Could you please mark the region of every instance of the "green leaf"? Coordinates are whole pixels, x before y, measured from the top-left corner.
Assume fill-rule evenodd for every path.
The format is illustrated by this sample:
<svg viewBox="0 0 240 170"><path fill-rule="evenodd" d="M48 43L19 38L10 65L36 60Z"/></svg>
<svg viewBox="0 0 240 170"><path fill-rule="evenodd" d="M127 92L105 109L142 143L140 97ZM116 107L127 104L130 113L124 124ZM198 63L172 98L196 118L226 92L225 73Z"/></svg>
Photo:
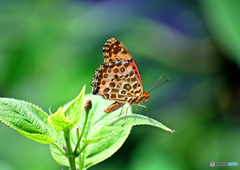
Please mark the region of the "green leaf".
<svg viewBox="0 0 240 170"><path fill-rule="evenodd" d="M87 144L88 144L96 142L107 136L122 130L136 125L149 125L157 127L170 132L174 134L174 130L172 130L167 127L161 123L153 119L150 121L148 117L142 115L136 114L127 114L126 121L124 125L122 127L125 117L124 115L113 119L112 120L107 122L97 131L95 133L91 138L85 139L82 141ZM112 133L109 133L110 132Z"/></svg>
<svg viewBox="0 0 240 170"><path fill-rule="evenodd" d="M85 149L81 154L81 162L83 163L82 167L86 169L106 159L115 153L123 144L127 138L130 133L131 129L133 125L150 125L164 129L168 131L172 131L170 129L155 120L151 119L154 123L150 122L149 118L143 115L131 114L131 109L128 109L128 114L126 119L126 123L122 126L125 117L124 115L119 117L118 116L121 110L121 109L111 113L107 114L102 111L113 102L102 99L100 96L86 95L85 99L91 99L92 103L92 108L89 113L89 117L80 147L82 147L87 144L88 145ZM63 165L68 166L68 159L61 154L58 149L56 149L54 145L51 145L51 149L54 159L58 162ZM75 146L77 141L76 136L76 132L74 128L70 133L71 143ZM85 116L83 113L82 118L77 126L79 129L81 131ZM64 139L59 140L59 146L64 145ZM126 109L126 105L121 113L125 115Z"/></svg>
<svg viewBox="0 0 240 170"><path fill-rule="evenodd" d="M17 130L21 133L21 134L27 137L32 140L34 140L40 143L48 144L49 143L54 143L54 139L46 135L38 134L33 134L22 131Z"/></svg>
<svg viewBox="0 0 240 170"><path fill-rule="evenodd" d="M131 126L118 132L105 137L99 141L92 141L96 142L88 145L86 149L82 152L81 156L84 168L88 168L106 159L116 152L120 148L127 138L131 130ZM83 139L90 139L92 135L102 127L106 122L115 118L119 115L120 110L114 112L109 114L103 113L103 110L113 102L102 99L100 96L95 96L91 94L89 95L85 95L84 99L91 99L92 103L92 108L89 113L87 124L83 135ZM59 164L67 166L69 165L67 158L61 154L59 150L53 145L51 145L51 151L54 158ZM76 129L74 128L70 133L71 142L74 145L73 148L74 149L77 142L76 135ZM80 132L81 132L85 117L85 112L84 112L80 121L77 126ZM62 138L58 143L59 146L64 146L64 139ZM83 147L86 143L81 142L79 147ZM128 113L131 113L130 108ZM127 109L123 109L123 113L124 111Z"/></svg>
<svg viewBox="0 0 240 170"><path fill-rule="evenodd" d="M151 120L150 122L150 118L147 117L143 115L137 114L128 114L126 118L126 121L123 127L123 128L127 128L128 126L143 125L149 125L157 127L172 133L174 133L174 130L172 130L156 120L155 120L151 118ZM110 122L105 126L108 127L118 127L123 124L125 118L124 114L123 116L121 116L112 120L112 122Z"/></svg>
<svg viewBox="0 0 240 170"><path fill-rule="evenodd" d="M64 106L64 108L63 110L62 107L59 108L57 112L50 116L49 116L48 120L50 124L56 128L64 131L68 131L72 129L79 121L81 117L82 112L84 95L85 91L85 85L82 90L78 96L72 101L68 103L68 104ZM63 111L64 110L64 113Z"/></svg>
<svg viewBox="0 0 240 170"><path fill-rule="evenodd" d="M47 121L48 116L46 113L36 106L30 103L23 101L15 99L4 98L0 98L0 120L11 127L18 131L22 134L30 139L34 140L41 143L52 143L55 141L53 140L58 140L60 131L57 130L52 127Z"/></svg>
<svg viewBox="0 0 240 170"><path fill-rule="evenodd" d="M83 106L83 102L85 90L85 85L82 90L78 96L70 103L66 109L65 108L64 106L64 113L73 123L75 125L78 123L81 117L82 113Z"/></svg>
<svg viewBox="0 0 240 170"><path fill-rule="evenodd" d="M56 128L64 131L68 131L72 129L74 126L73 122L67 117L64 114L62 110L62 107L60 107L57 111L57 112L53 114L48 117L48 121L52 126Z"/></svg>

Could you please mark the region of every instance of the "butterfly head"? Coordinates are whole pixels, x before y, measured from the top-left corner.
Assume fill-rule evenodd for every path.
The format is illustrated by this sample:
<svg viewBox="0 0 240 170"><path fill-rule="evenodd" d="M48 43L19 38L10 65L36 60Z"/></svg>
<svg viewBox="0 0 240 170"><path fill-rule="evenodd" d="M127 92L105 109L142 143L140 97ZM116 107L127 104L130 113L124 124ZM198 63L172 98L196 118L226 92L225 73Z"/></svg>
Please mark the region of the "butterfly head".
<svg viewBox="0 0 240 170"><path fill-rule="evenodd" d="M144 91L142 95L143 97L143 102L146 102L144 103L148 102L150 96L151 95L145 92Z"/></svg>

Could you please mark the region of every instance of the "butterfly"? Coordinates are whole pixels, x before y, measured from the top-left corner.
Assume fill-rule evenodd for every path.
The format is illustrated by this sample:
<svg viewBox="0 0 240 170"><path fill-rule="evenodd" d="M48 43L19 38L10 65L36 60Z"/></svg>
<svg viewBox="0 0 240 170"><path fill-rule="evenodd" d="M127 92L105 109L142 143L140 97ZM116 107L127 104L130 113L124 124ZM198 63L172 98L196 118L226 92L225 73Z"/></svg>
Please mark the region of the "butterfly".
<svg viewBox="0 0 240 170"><path fill-rule="evenodd" d="M137 110L137 114L138 112L139 106L144 107L146 110L147 115L149 118L146 106L139 104L142 102L147 102L150 96L149 93L143 91L143 87L141 77L136 64L131 54L127 48L118 40L114 38L111 38L105 43L102 50L104 57L104 61L100 67L100 68L96 69L96 72L93 77L93 82L91 83L92 89L92 94L101 96L105 99L114 101L116 101L106 108L103 112L108 113L112 112L122 107L127 103L130 105L127 108L123 125L125 124L125 120L127 115L127 109L133 105L138 105ZM121 115L122 109L119 115ZM152 122L150 118L148 119Z"/></svg>

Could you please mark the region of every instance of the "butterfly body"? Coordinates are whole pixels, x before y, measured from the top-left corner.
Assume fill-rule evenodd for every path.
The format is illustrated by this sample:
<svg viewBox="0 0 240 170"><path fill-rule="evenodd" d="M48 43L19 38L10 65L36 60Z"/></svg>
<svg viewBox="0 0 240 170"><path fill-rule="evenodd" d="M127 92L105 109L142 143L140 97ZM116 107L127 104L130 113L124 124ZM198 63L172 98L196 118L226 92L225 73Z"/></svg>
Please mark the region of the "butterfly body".
<svg viewBox="0 0 240 170"><path fill-rule="evenodd" d="M104 61L100 67L100 68L96 69L96 72L93 77L93 82L91 83L92 89L93 94L101 95L104 99L116 101L104 110L105 113L109 113L114 111L122 107L127 103L131 106L132 105L136 105L143 106L139 104L142 102L147 102L150 96L149 94L143 91L143 87L141 78L136 64L132 56L126 47L119 41L111 37L104 45L103 50L104 57Z"/></svg>

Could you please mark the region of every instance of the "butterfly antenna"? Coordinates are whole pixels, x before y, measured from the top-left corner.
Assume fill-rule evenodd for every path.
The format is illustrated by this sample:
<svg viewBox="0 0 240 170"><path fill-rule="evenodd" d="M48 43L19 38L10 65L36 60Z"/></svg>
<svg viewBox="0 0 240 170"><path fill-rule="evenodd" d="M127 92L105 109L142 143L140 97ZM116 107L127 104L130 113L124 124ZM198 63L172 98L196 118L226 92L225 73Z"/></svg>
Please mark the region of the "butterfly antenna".
<svg viewBox="0 0 240 170"><path fill-rule="evenodd" d="M168 79L159 85L155 87L154 86L164 77L164 73L155 83L150 89L148 92L149 93L153 90L162 85L168 81L170 80Z"/></svg>

